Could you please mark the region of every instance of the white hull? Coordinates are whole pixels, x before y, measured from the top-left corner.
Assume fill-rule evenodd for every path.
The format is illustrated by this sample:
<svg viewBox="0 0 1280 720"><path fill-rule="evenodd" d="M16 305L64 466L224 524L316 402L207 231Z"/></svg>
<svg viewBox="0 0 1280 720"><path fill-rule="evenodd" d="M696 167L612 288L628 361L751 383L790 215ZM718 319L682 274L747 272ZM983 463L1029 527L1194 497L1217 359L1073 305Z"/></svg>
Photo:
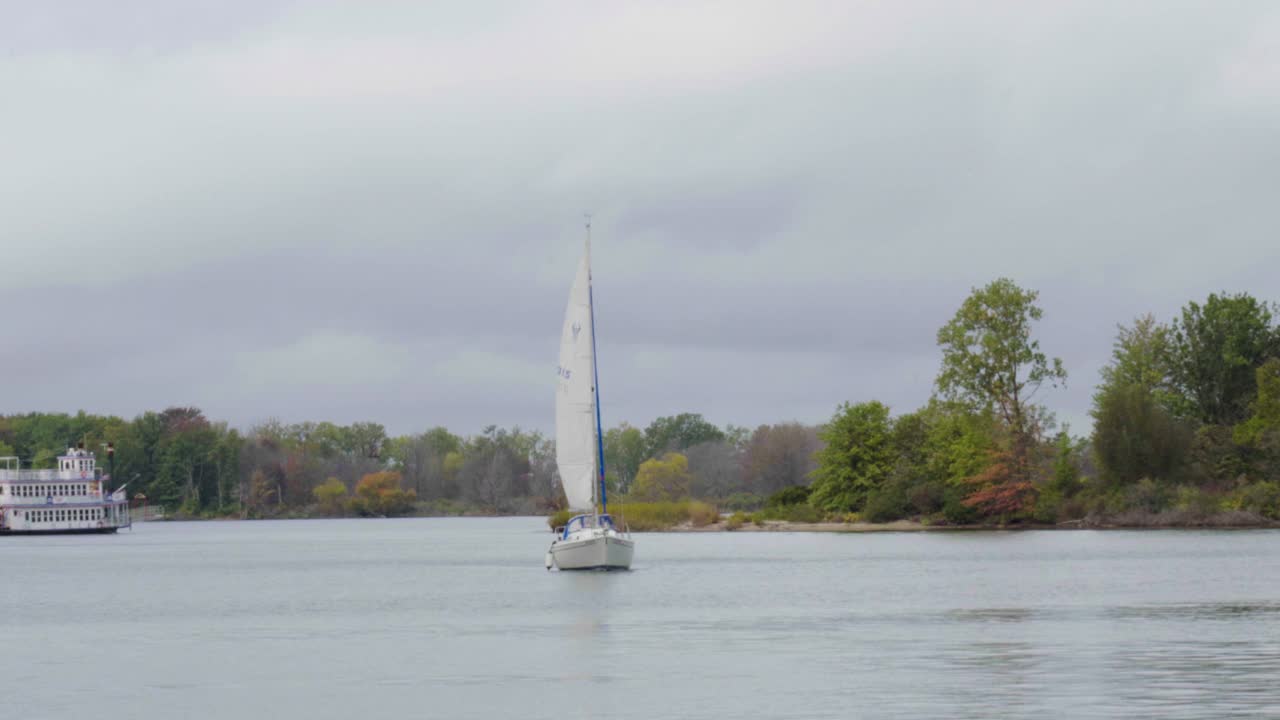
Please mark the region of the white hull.
<svg viewBox="0 0 1280 720"><path fill-rule="evenodd" d="M568 538L555 541L549 550L549 563L562 570L611 569L630 569L634 552L634 543L613 531L602 532L597 530L572 535Z"/></svg>

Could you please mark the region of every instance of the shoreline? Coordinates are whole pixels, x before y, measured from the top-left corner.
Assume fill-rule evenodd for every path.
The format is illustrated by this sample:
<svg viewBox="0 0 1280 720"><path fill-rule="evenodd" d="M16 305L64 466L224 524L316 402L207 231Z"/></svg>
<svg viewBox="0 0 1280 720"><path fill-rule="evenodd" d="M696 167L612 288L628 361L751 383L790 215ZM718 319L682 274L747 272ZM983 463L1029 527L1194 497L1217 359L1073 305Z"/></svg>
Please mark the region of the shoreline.
<svg viewBox="0 0 1280 720"><path fill-rule="evenodd" d="M1029 523L1013 525L942 525L928 524L913 520L900 520L884 523L857 522L851 523L825 522L810 523L770 520L761 525L749 523L730 530L723 521L699 527L687 523L663 530L633 531L637 533L654 532L691 533L724 532L766 533L773 532L840 533L941 532L1010 532L1044 530L1254 530L1280 528L1280 522L1231 523L1228 519L1218 523L1210 519L1203 522L1187 523L1128 524L1124 523L1072 521L1057 524Z"/></svg>

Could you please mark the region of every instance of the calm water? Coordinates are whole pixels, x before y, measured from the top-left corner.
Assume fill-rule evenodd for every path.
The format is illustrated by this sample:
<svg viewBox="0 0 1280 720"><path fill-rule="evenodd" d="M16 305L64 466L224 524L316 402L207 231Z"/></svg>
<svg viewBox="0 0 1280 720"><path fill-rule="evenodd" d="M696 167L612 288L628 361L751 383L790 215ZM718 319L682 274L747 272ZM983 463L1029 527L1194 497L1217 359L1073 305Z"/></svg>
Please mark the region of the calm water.
<svg viewBox="0 0 1280 720"><path fill-rule="evenodd" d="M151 523L108 537L0 538L4 575L0 590L0 683L6 715L25 718L548 718L586 718L594 708L620 718L1149 717L1177 718L1280 717L1280 532L1054 532L848 535L812 534L639 534L636 567L631 573L560 574L541 567L549 536L539 518L191 523Z"/></svg>

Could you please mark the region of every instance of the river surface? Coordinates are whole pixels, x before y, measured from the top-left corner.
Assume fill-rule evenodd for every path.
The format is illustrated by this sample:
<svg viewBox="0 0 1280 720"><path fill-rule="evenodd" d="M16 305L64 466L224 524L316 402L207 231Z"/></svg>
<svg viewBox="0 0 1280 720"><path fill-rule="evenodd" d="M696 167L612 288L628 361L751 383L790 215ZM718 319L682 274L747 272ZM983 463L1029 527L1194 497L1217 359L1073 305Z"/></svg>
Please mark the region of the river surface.
<svg viewBox="0 0 1280 720"><path fill-rule="evenodd" d="M345 718L1011 718L1189 718L1280 717L1280 533L1270 531L996 532L849 534L731 533L637 535L636 567L630 573L557 573L542 569L549 534L539 518L147 523L115 536L0 537L0 700L7 716L22 718Z"/></svg>

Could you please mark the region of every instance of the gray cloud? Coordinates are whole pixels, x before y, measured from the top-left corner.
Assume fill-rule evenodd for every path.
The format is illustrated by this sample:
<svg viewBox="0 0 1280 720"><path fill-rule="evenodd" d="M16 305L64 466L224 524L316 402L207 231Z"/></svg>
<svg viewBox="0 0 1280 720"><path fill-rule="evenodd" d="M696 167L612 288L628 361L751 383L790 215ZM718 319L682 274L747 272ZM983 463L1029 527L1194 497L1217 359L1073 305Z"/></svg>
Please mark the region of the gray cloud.
<svg viewBox="0 0 1280 720"><path fill-rule="evenodd" d="M595 261L606 423L695 409L719 423L825 419L839 401L878 397L905 411L927 400L938 359L933 336L972 287L1004 274L1043 293L1042 345L1068 363L1070 387L1043 396L1079 432L1116 324L1148 310L1169 319L1184 302L1224 288L1274 298L1280 110L1280 14L1269 4L991 4L978 9L945 3L769 3L485 5L210 4L186 14L141 1L106 9L22 5L0 36L1 153L0 244L7 272L0 293L9 341L0 349L1 411L83 409L124 414L188 403L242 426L265 418L383 421L396 432L440 424L471 432L490 422L548 428L557 328L582 237L580 212L595 212Z"/></svg>

